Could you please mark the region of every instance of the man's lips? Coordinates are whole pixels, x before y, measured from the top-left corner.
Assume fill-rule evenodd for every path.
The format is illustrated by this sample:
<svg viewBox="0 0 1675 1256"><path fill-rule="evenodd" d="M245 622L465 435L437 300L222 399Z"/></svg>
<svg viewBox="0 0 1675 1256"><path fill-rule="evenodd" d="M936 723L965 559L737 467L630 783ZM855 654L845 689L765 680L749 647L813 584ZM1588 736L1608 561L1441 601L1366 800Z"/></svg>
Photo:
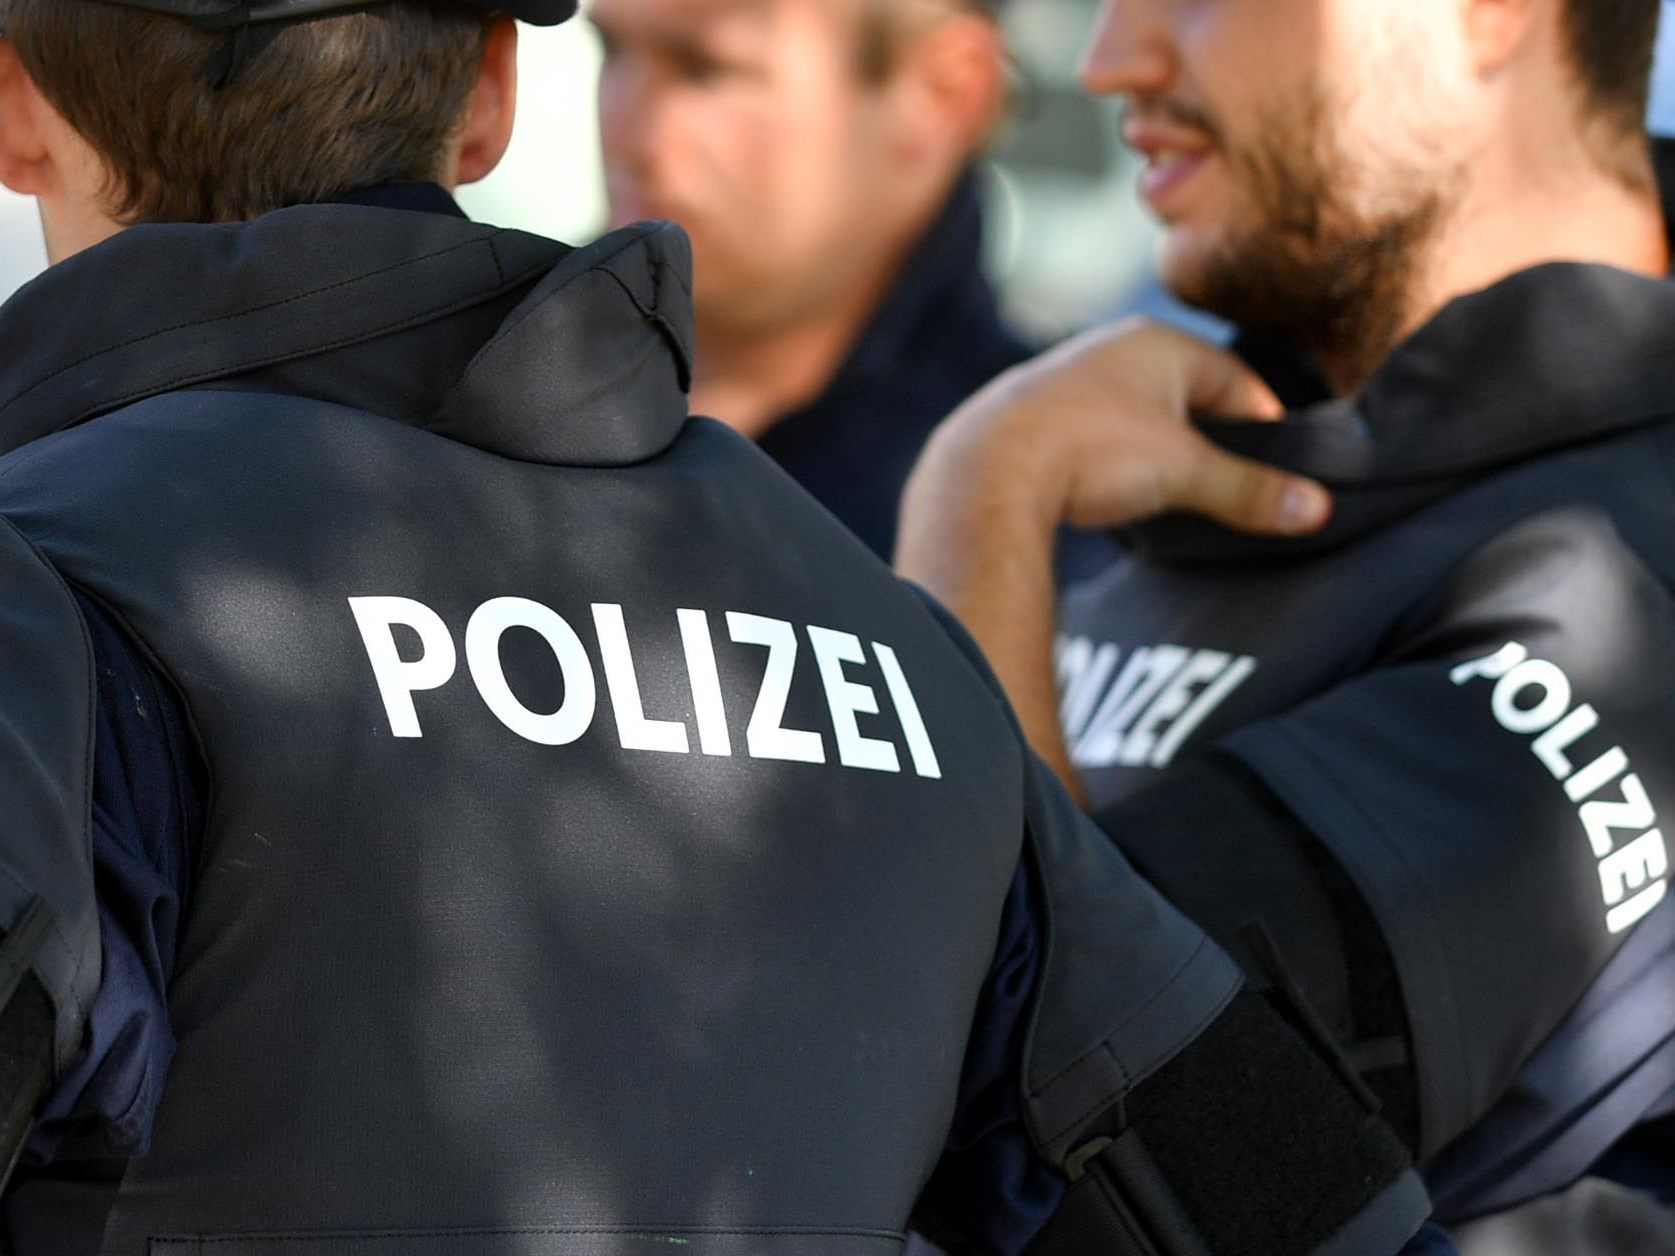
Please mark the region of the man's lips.
<svg viewBox="0 0 1675 1256"><path fill-rule="evenodd" d="M1140 184L1141 195L1160 216L1167 216L1171 208L1177 206L1188 185L1214 156L1214 145L1201 132L1132 119L1124 125L1123 136L1125 142L1143 156L1148 163Z"/></svg>

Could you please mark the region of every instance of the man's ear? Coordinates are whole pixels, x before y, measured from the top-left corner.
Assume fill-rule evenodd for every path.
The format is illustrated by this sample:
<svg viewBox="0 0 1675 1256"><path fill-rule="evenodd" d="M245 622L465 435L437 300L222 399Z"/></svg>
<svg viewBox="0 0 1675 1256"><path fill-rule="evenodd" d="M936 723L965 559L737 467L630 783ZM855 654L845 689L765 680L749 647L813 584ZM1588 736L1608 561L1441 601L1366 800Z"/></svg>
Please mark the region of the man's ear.
<svg viewBox="0 0 1675 1256"><path fill-rule="evenodd" d="M947 150L962 158L981 146L1004 111L1008 87L1007 56L1004 38L994 20L978 14L962 13L944 17L908 41L896 74L908 123L905 131L916 158Z"/></svg>
<svg viewBox="0 0 1675 1256"><path fill-rule="evenodd" d="M449 183L454 186L473 183L485 177L498 166L509 146L516 116L518 30L514 20L500 17L492 25L481 62L477 81L470 98L459 138L455 170Z"/></svg>
<svg viewBox="0 0 1675 1256"><path fill-rule="evenodd" d="M43 114L46 102L23 66L11 41L0 37L0 182L13 191L24 195L37 196L53 191L56 180Z"/></svg>
<svg viewBox="0 0 1675 1256"><path fill-rule="evenodd" d="M1492 75L1512 60L1529 39L1536 25L1537 11L1543 4L1552 4L1557 0L1458 0L1467 52L1473 69L1481 76Z"/></svg>

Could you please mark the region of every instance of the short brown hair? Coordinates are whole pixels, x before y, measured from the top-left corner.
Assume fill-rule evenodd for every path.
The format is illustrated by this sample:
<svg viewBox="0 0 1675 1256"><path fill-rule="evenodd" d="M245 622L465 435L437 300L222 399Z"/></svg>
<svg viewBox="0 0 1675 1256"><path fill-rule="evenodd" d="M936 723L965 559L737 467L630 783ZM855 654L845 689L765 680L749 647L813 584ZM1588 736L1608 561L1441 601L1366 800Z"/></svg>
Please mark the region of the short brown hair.
<svg viewBox="0 0 1675 1256"><path fill-rule="evenodd" d="M1650 92L1654 48L1661 9L1660 0L1563 0L1562 24L1572 68L1581 87L1584 105L1592 114L1610 122L1622 134L1634 135L1644 132Z"/></svg>
<svg viewBox="0 0 1675 1256"><path fill-rule="evenodd" d="M230 39L170 17L81 0L8 0L5 29L27 71L53 106L107 163L111 209L121 221L241 221L289 205L320 201L352 189L386 182L434 179L466 108L485 47L489 18L463 6L429 0L400 0L371 10L249 31L254 43L247 63L226 86L215 87L208 68Z"/></svg>
<svg viewBox="0 0 1675 1256"><path fill-rule="evenodd" d="M862 82L876 86L889 81L897 68L903 47L913 28L913 19L928 14L938 17L956 13L972 13L998 20L996 0L921 0L919 7L926 14L916 14L901 0L863 0L859 36L856 47L856 67Z"/></svg>

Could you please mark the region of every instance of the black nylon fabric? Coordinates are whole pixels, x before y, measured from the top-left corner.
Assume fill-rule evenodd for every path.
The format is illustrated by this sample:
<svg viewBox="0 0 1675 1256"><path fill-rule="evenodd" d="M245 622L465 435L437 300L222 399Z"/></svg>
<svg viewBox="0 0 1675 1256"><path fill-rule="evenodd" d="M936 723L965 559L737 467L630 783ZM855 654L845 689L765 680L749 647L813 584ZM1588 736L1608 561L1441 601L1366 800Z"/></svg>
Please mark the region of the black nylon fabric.
<svg viewBox="0 0 1675 1256"><path fill-rule="evenodd" d="M32 973L26 973L18 989L0 1007L0 1173L9 1173L28 1133L36 1106L44 1093L52 1072L54 1052L54 1007L45 990Z"/></svg>
<svg viewBox="0 0 1675 1256"><path fill-rule="evenodd" d="M45 910L46 938L39 952L26 960L54 1008L54 1067L65 1065L79 1045L85 1009L99 985L100 959L89 828L93 677L85 629L65 583L15 529L0 519L0 659L12 661L0 669L0 851L0 930L15 931L29 910ZM17 974L0 972L0 990L10 990Z"/></svg>
<svg viewBox="0 0 1675 1256"><path fill-rule="evenodd" d="M1356 1063L1367 1086L1378 1096L1383 1118L1410 1148L1417 1146L1417 1089L1411 1065L1407 1020L1400 983L1380 926L1338 860L1254 772L1230 754L1210 752L1106 807L1097 817L1148 880L1235 957L1258 984L1271 985L1276 975L1248 951L1248 930L1255 925L1274 944L1279 964L1340 1049Z"/></svg>
<svg viewBox="0 0 1675 1256"><path fill-rule="evenodd" d="M669 227L640 227L602 241L585 266L544 241L399 211L317 206L237 228L139 229L52 271L0 314L0 339L35 349L0 372L0 417L16 450L0 462L0 514L125 625L181 691L207 757L211 802L170 997L178 1048L148 1154L127 1173L99 1251L617 1253L675 1241L707 1251L861 1252L893 1247L947 1134L969 1026L1027 834L1048 869L1057 923L1032 1049L1047 1107L1066 1102L1054 1080L1088 1051L1126 1062L1119 1088L1161 1066L1222 1008L1239 979L1230 961L1141 881L1092 826L1047 794L987 676L928 608L739 436L682 414L685 245ZM454 339L518 291L526 296L418 417L414 388L397 389L398 418L339 403L392 374L391 345L425 373L460 356ZM23 1240L64 1256L85 1191L35 1180ZM198 275L203 286L120 287L112 319L76 325L42 311L86 308L114 275ZM368 598L400 599L406 626L362 631ZM630 363L632 391L590 386ZM399 669L453 656L425 678Z"/></svg>
<svg viewBox="0 0 1675 1256"><path fill-rule="evenodd" d="M1115 836L1147 879L1240 959L1248 972L1256 967L1240 953L1239 932L1259 922L1274 939L1293 976L1319 1016L1344 1041L1354 1040L1355 1024L1344 938L1333 898L1303 848L1288 811L1262 797L1260 781L1236 762L1213 760L1185 765L1169 779L1141 790L1096 816L1102 827ZM1204 877L1206 867L1224 871L1216 878ZM1228 825L1229 815L1241 816L1242 824Z"/></svg>

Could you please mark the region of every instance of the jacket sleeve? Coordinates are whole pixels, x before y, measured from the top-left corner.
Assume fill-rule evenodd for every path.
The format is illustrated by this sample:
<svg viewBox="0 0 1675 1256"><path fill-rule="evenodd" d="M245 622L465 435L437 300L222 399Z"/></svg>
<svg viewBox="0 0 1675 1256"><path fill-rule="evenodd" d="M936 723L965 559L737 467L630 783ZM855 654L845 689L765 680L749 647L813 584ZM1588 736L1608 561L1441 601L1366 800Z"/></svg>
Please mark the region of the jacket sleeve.
<svg viewBox="0 0 1675 1256"><path fill-rule="evenodd" d="M1013 1026L977 1026L973 1042L1010 1040L1019 1127L1037 1159L1057 1175L1062 1192L1028 1250L1043 1255L1104 1250L1393 1254L1420 1228L1429 1204L1395 1137L1326 1049L1248 987L1228 954L1141 877L1120 850L1074 805L1043 763L1025 755L1025 890L1038 939L1029 969L1035 986L1027 1002L986 992L981 1007L1017 1018ZM999 689L970 639L938 609L945 625L998 696ZM1005 945L994 975L1017 979ZM960 1185L941 1180L944 1215ZM1036 1201L1051 1198L1037 1180L1028 1191ZM991 1155L968 1157L976 1165L1005 1161ZM979 1251L1018 1250L979 1242ZM994 1184L966 1183L968 1194Z"/></svg>
<svg viewBox="0 0 1675 1256"><path fill-rule="evenodd" d="M1238 921L1240 903L1291 941L1325 1002L1368 979L1395 983L1411 1037L1422 1155L1433 1153L1482 1115L1579 998L1631 929L1664 899L1669 865L1659 817L1675 786L1668 748L1675 730L1675 602L1596 510L1572 508L1532 516L1476 550L1393 635L1376 663L1295 710L1238 731L1204 763L1105 813L1101 822L1182 907L1224 935ZM1205 812L1212 838L1174 848L1157 834L1157 816ZM1320 941L1361 911L1377 929L1374 940L1337 938L1338 953L1320 960ZM1394 974L1368 977L1364 957L1383 951Z"/></svg>
<svg viewBox="0 0 1675 1256"><path fill-rule="evenodd" d="M30 1097L75 1056L100 975L99 934L89 836L89 794L93 689L90 654L83 622L63 581L8 522L0 518L0 801L0 994L0 1076L6 1080L0 1141L0 1168L7 1168L32 1115Z"/></svg>

